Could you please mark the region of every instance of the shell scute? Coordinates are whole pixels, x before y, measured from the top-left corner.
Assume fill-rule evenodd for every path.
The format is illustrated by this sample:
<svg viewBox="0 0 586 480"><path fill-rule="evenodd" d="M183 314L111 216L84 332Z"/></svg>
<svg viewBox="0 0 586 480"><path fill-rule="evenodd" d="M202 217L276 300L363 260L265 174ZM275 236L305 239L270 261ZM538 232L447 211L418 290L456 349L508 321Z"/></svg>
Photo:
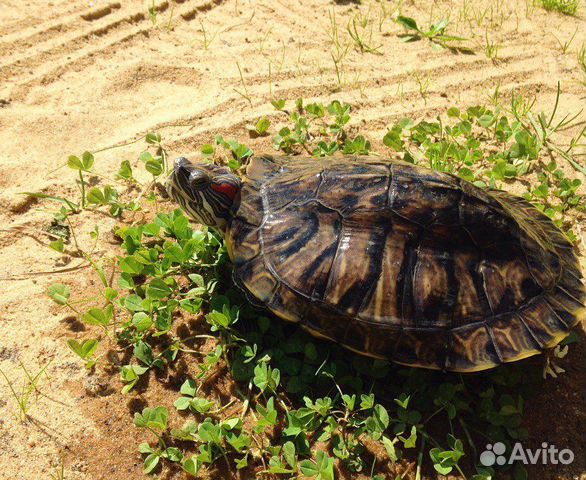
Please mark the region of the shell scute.
<svg viewBox="0 0 586 480"><path fill-rule="evenodd" d="M361 306L369 299L381 271L381 262L378 261L388 232L392 226L388 219L372 212L355 212L355 214L344 218L342 222L342 230L339 235L336 252L323 298L328 304L336 306L351 316L357 315L361 310ZM364 223L370 224L370 228L364 229Z"/></svg>
<svg viewBox="0 0 586 480"><path fill-rule="evenodd" d="M449 333L446 331L423 329L402 329L398 336L394 346L392 357L395 362L406 365L415 366L426 366L427 368L442 369L443 370L449 341Z"/></svg>
<svg viewBox="0 0 586 480"><path fill-rule="evenodd" d="M448 346L445 367L446 369L456 371L474 371L479 369L490 368L502 363L502 359L499 354L496 348L492 337L484 323L476 323L459 327L451 330L450 335L450 342Z"/></svg>
<svg viewBox="0 0 586 480"><path fill-rule="evenodd" d="M338 213L314 201L303 205L290 205L281 211L269 213L259 233L265 259L281 280L297 291L308 297L321 298L326 287L339 237L341 230L341 219Z"/></svg>
<svg viewBox="0 0 586 480"><path fill-rule="evenodd" d="M533 337L532 333L522 321L515 317L515 313L494 318L490 323L489 327L491 330L502 359L504 362L515 361L540 352L543 348L538 341Z"/></svg>
<svg viewBox="0 0 586 480"><path fill-rule="evenodd" d="M340 177L336 172L329 171L322 173L322 180L317 195L319 200L330 208L337 210L347 215L358 208L362 210L376 209L381 210L385 205L388 185L390 180L388 169L386 171L363 174L348 175Z"/></svg>
<svg viewBox="0 0 586 480"><path fill-rule="evenodd" d="M413 321L418 326L441 327L449 327L452 323L453 314L459 288L458 281L455 276L454 257L454 251L451 245L446 242L439 242L432 234L421 240L417 249L417 260L413 274L413 298L414 308Z"/></svg>
<svg viewBox="0 0 586 480"><path fill-rule="evenodd" d="M394 164L392 171L392 178L389 193L389 207L398 215L420 225L427 225L434 223L456 225L459 221L458 203L462 193L457 180L447 175L438 175L439 172L430 171L419 168L415 169L410 165Z"/></svg>
<svg viewBox="0 0 586 480"><path fill-rule="evenodd" d="M492 311L496 315L513 311L524 304L530 299L542 293L543 289L534 279L525 261L523 249L517 244L510 242L494 243L483 251L483 258L478 267L483 277L484 286Z"/></svg>

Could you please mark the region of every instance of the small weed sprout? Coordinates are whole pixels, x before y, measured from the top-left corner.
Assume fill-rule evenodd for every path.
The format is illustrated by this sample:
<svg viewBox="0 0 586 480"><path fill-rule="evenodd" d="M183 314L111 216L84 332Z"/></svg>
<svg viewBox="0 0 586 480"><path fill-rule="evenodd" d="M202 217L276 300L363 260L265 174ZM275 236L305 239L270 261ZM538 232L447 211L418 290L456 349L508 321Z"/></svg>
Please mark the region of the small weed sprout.
<svg viewBox="0 0 586 480"><path fill-rule="evenodd" d="M495 107L499 106L500 104L501 90L500 92L501 86L501 80L499 79L495 88L492 93L488 95L488 98L492 105Z"/></svg>
<svg viewBox="0 0 586 480"><path fill-rule="evenodd" d="M267 41L272 32L272 28L269 28L262 38L259 40L259 44L258 49L259 54L263 54L264 48Z"/></svg>
<svg viewBox="0 0 586 480"><path fill-rule="evenodd" d="M149 17L153 26L157 24L157 18L158 14L157 9L156 0L150 0L147 9Z"/></svg>
<svg viewBox="0 0 586 480"><path fill-rule="evenodd" d="M65 454L61 452L60 458L60 464L54 467L54 472L50 475L51 480L65 480Z"/></svg>
<svg viewBox="0 0 586 480"><path fill-rule="evenodd" d="M370 18L370 12L366 16L360 13L356 14L347 24L347 32L360 52L382 55L381 49L382 45L373 45L373 23Z"/></svg>
<svg viewBox="0 0 586 480"><path fill-rule="evenodd" d="M556 35L552 33L557 42L560 47L562 54L565 55L568 51L575 38L578 31L577 27L575 31L573 34L567 41L563 41L559 39Z"/></svg>
<svg viewBox="0 0 586 480"><path fill-rule="evenodd" d="M398 9L399 11L404 0L399 0L395 6L393 2L379 2L378 25L378 31L382 34L383 26L387 20L391 18Z"/></svg>
<svg viewBox="0 0 586 480"><path fill-rule="evenodd" d="M397 86L396 93L399 99L399 101L403 106L405 99L404 86L403 82L400 82Z"/></svg>
<svg viewBox="0 0 586 480"><path fill-rule="evenodd" d="M217 31L210 35L205 26L204 22L200 19L199 21L203 38L201 40L204 50L207 51L219 32Z"/></svg>
<svg viewBox="0 0 586 480"><path fill-rule="evenodd" d="M462 48L453 47L450 43L466 41L466 38L446 34L447 27L449 23L448 19L443 19L430 26L428 30L424 30L418 26L416 21L412 18L399 15L396 20L397 23L404 27L407 32L398 36L405 42L413 42L425 38L431 42L436 47L441 49L462 50Z"/></svg>
<svg viewBox="0 0 586 480"><path fill-rule="evenodd" d="M338 90L343 87L345 79L344 66L346 57L350 48L350 44L348 43L343 44L340 37L335 11L333 10L329 12L329 28L328 33L330 37L331 44L330 55L334 64Z"/></svg>
<svg viewBox="0 0 586 480"><path fill-rule="evenodd" d="M485 49L484 49L486 57L494 62L497 62L500 46L496 41L491 41L488 32L488 27L485 31Z"/></svg>
<svg viewBox="0 0 586 480"><path fill-rule="evenodd" d="M418 86L418 90L421 97L424 101L424 104L427 105L427 99L429 90L431 86L432 79L431 77L431 73L424 74L419 72L414 72L414 76Z"/></svg>
<svg viewBox="0 0 586 480"><path fill-rule="evenodd" d="M514 90L511 93L510 110L514 117L518 119L525 119L532 110L537 100L535 96L528 98Z"/></svg>
<svg viewBox="0 0 586 480"><path fill-rule="evenodd" d="M582 86L586 86L586 44L582 44L576 55L580 74L580 83Z"/></svg>
<svg viewBox="0 0 586 480"><path fill-rule="evenodd" d="M251 107L252 105L252 101L247 88L242 71L241 67L239 63L240 62L236 62L239 74L242 87L242 90L236 89L238 88L233 88L234 91L240 95L248 102Z"/></svg>
<svg viewBox="0 0 586 480"><path fill-rule="evenodd" d="M35 374L31 374L21 361L20 366L26 377L23 381L19 390L1 369L0 374L5 380L8 386L12 396L18 407L18 418L21 423L26 422L29 418L29 412L32 405L38 395L43 395L40 391L38 386L41 380L42 376L48 377L46 370L51 362L48 363ZM36 397L33 399L33 393Z"/></svg>

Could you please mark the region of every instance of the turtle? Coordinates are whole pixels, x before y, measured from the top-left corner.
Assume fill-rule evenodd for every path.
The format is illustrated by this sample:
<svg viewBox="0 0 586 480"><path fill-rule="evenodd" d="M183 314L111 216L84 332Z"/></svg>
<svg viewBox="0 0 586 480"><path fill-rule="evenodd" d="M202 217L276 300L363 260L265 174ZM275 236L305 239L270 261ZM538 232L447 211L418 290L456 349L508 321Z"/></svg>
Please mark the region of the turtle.
<svg viewBox="0 0 586 480"><path fill-rule="evenodd" d="M571 243L549 218L524 199L501 190L482 189L457 176L408 163L400 159L349 155L327 158L262 155L252 157L241 178L224 167L207 163L192 163L183 156L177 159L166 183L168 193L194 221L214 228L222 234L233 266L234 281L252 301L285 320L296 323L316 337L331 340L355 352L402 365L452 372L476 372L538 354L556 346L583 319L585 291L578 260Z"/></svg>

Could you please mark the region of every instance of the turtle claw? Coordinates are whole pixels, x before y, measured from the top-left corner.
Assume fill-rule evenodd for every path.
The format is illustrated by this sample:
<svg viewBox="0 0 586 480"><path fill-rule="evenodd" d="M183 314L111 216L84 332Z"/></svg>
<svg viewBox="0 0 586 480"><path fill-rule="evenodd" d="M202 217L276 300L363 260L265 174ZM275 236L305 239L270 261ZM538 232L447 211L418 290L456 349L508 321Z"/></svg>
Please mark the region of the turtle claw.
<svg viewBox="0 0 586 480"><path fill-rule="evenodd" d="M556 364L556 359L560 359L565 357L568 352L568 345L563 346L557 345L554 349L548 350L545 356L545 361L543 371L543 379L547 379L548 375L553 378L557 378L559 374L565 373L565 369Z"/></svg>

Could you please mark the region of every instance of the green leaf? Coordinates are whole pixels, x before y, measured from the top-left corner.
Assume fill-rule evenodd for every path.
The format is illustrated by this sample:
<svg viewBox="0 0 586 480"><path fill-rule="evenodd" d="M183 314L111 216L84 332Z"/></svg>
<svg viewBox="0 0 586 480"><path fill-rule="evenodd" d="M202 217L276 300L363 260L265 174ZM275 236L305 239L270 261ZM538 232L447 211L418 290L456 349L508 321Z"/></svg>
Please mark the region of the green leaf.
<svg viewBox="0 0 586 480"><path fill-rule="evenodd" d="M317 476L319 472L319 470L318 466L309 460L304 460L298 465L300 465L300 469L303 474L304 475L311 478Z"/></svg>
<svg viewBox="0 0 586 480"><path fill-rule="evenodd" d="M70 297L70 291L69 287L63 284L57 283L49 286L47 292L50 298L51 298L57 303L61 305L66 305Z"/></svg>
<svg viewBox="0 0 586 480"><path fill-rule="evenodd" d="M134 420L135 425L140 428L149 428L155 430L163 431L167 429L169 414L167 407L161 407L151 408L147 407L140 413L135 413Z"/></svg>
<svg viewBox="0 0 586 480"><path fill-rule="evenodd" d="M383 138L383 144L388 147L396 151L401 151L404 147L404 142L401 137L402 129L398 128L394 128L387 132Z"/></svg>
<svg viewBox="0 0 586 480"><path fill-rule="evenodd" d="M147 298L160 300L165 298L169 296L173 291L163 280L159 278L155 278L148 284L146 292Z"/></svg>
<svg viewBox="0 0 586 480"><path fill-rule="evenodd" d="M263 392L268 389L275 391L280 382L280 371L277 369L273 369L264 362L260 362L255 366L254 370L254 374L253 383Z"/></svg>
<svg viewBox="0 0 586 480"><path fill-rule="evenodd" d="M226 315L216 311L214 311L206 315L206 319L210 324L214 326L218 326L225 329L229 327L231 323L230 318Z"/></svg>
<svg viewBox="0 0 586 480"><path fill-rule="evenodd" d="M134 257L125 257L120 260L119 265L120 269L124 272L134 276L141 274L144 268L144 265L136 260Z"/></svg>
<svg viewBox="0 0 586 480"><path fill-rule="evenodd" d="M202 464L198 458L194 455L185 461L182 466L183 470L184 470L188 473L193 476L197 476L201 467Z"/></svg>
<svg viewBox="0 0 586 480"><path fill-rule="evenodd" d="M107 201L103 193L99 188L95 187L91 189L90 189L88 193L87 194L87 201L91 204L99 205L103 205L107 203Z"/></svg>
<svg viewBox="0 0 586 480"><path fill-rule="evenodd" d="M227 442L231 445L234 450L239 453L243 453L250 445L252 441L251 437L245 434L241 434L237 435L231 432L226 434L226 438Z"/></svg>
<svg viewBox="0 0 586 480"><path fill-rule="evenodd" d="M200 287L204 286L205 285L205 281L202 275L193 273L195 274L189 274L188 277L193 283Z"/></svg>
<svg viewBox="0 0 586 480"><path fill-rule="evenodd" d="M283 456L285 460L289 465L293 469L295 469L297 464L297 458L295 446L293 442L287 440L283 446L282 450L283 452Z"/></svg>
<svg viewBox="0 0 586 480"><path fill-rule="evenodd" d="M238 470L248 467L248 454L243 457L244 458L238 459L234 459L234 461Z"/></svg>
<svg viewBox="0 0 586 480"><path fill-rule="evenodd" d="M449 474L452 470L452 466L446 466L441 463L441 457L438 456L442 451L438 448L433 448L435 449L430 450L430 455L434 463L433 465L435 470L439 473L443 475Z"/></svg>
<svg viewBox="0 0 586 480"><path fill-rule="evenodd" d="M154 354L151 346L147 343L141 340L139 340L135 345L133 351L134 356L146 365L149 366L153 365Z"/></svg>
<svg viewBox="0 0 586 480"><path fill-rule="evenodd" d="M449 22L448 19L444 18L431 26L430 32L432 33L436 33L441 32L446 28Z"/></svg>
<svg viewBox="0 0 586 480"><path fill-rule="evenodd" d="M94 164L94 157L92 153L88 151L85 151L82 155L82 164L83 170L88 171L91 169Z"/></svg>
<svg viewBox="0 0 586 480"><path fill-rule="evenodd" d="M164 167L163 162L161 157L155 157L157 158L152 158L146 162L145 166L146 170L154 176L156 177L161 175L164 171Z"/></svg>
<svg viewBox="0 0 586 480"><path fill-rule="evenodd" d="M79 356L83 358L82 353L82 347L80 343L73 339L71 339L67 341L67 343L71 350Z"/></svg>
<svg viewBox="0 0 586 480"><path fill-rule="evenodd" d="M139 156L139 160L140 160L145 163L153 159L153 158L152 154L148 151L143 151Z"/></svg>
<svg viewBox="0 0 586 480"><path fill-rule="evenodd" d="M157 144L161 143L161 135L158 133L148 133L145 137L145 139L146 143L151 144Z"/></svg>
<svg viewBox="0 0 586 480"><path fill-rule="evenodd" d="M174 407L178 410L184 410L188 409L191 403L191 399L187 397L180 397L173 403Z"/></svg>
<svg viewBox="0 0 586 480"><path fill-rule="evenodd" d="M129 161L125 160L121 162L119 170L116 175L121 178L126 180L130 180L132 178L133 174L131 165Z"/></svg>
<svg viewBox="0 0 586 480"><path fill-rule="evenodd" d="M128 384L123 387L122 392L124 394L126 394L135 386L139 379L139 376L145 373L150 368L137 365L126 365L121 367L120 376L121 380Z"/></svg>
<svg viewBox="0 0 586 480"><path fill-rule="evenodd" d="M201 146L201 151L204 156L213 156L215 152L215 149L213 145L209 144L205 144Z"/></svg>
<svg viewBox="0 0 586 480"><path fill-rule="evenodd" d="M147 456L144 462L144 472L147 474L153 472L159 463L160 459L159 455L155 453L152 453Z"/></svg>
<svg viewBox="0 0 586 480"><path fill-rule="evenodd" d="M56 240L49 243L49 247L56 251L60 253L64 253L64 242L63 238L60 238Z"/></svg>
<svg viewBox="0 0 586 480"><path fill-rule="evenodd" d="M275 100L271 101L271 103L274 107L276 109L280 111L285 107L286 101L281 99L279 100Z"/></svg>
<svg viewBox="0 0 586 480"><path fill-rule="evenodd" d="M405 448L415 448L417 439L417 430L416 426L413 425L411 428L410 435L407 439L401 436L399 437L403 442Z"/></svg>
<svg viewBox="0 0 586 480"><path fill-rule="evenodd" d="M334 465L334 460L328 456L326 452L319 450L316 455L316 462L318 467L321 480L334 480L334 473L333 469Z"/></svg>
<svg viewBox="0 0 586 480"><path fill-rule="evenodd" d="M180 300L180 306L189 313L194 314L199 312L200 311L203 304L203 299L199 298L196 298L192 299Z"/></svg>
<svg viewBox="0 0 586 480"><path fill-rule="evenodd" d="M81 358L85 360L91 357L95 352L99 344L99 341L95 339L90 339L86 340L81 344L73 339L69 339L67 343L71 350L75 353Z"/></svg>
<svg viewBox="0 0 586 480"><path fill-rule="evenodd" d="M164 451L163 456L173 462L181 462L183 458L183 454L179 448L175 447L169 447Z"/></svg>
<svg viewBox="0 0 586 480"><path fill-rule="evenodd" d="M214 402L204 398L196 397L191 400L190 405L191 410L202 414L206 413L214 406Z"/></svg>
<svg viewBox="0 0 586 480"><path fill-rule="evenodd" d="M113 316L113 308L111 304L104 309L98 308L94 308L90 309L87 313L82 316L82 320L86 323L92 325L97 325L105 327L109 324Z"/></svg>
<svg viewBox="0 0 586 480"><path fill-rule="evenodd" d="M145 454L152 453L155 451L154 450L148 443L144 442L140 444L138 448L139 452Z"/></svg>
<svg viewBox="0 0 586 480"><path fill-rule="evenodd" d="M479 124L485 128L489 128L494 122L495 121L495 117L491 115L487 114L481 115L478 119Z"/></svg>
<svg viewBox="0 0 586 480"><path fill-rule="evenodd" d="M72 155L68 157L68 159L67 164L69 168L76 170L83 170L83 165L81 160L77 156L73 155Z"/></svg>
<svg viewBox="0 0 586 480"><path fill-rule="evenodd" d="M458 175L462 178L466 180L471 182L474 181L475 177L474 173L469 169L465 167L463 167L458 170Z"/></svg>
<svg viewBox="0 0 586 480"><path fill-rule="evenodd" d="M82 358L86 359L91 357L95 352L100 342L96 339L88 339L83 342L81 350L81 354Z"/></svg>
<svg viewBox="0 0 586 480"><path fill-rule="evenodd" d="M398 461L398 457L394 444L395 443L388 438L389 437L383 436L382 436L382 442L389 457L389 458L393 464Z"/></svg>
<svg viewBox="0 0 586 480"><path fill-rule="evenodd" d="M205 442L211 443L219 445L221 442L221 436L220 438L221 431L218 425L214 425L211 421L207 421L200 424L198 429L198 433L201 439Z"/></svg>
<svg viewBox="0 0 586 480"><path fill-rule="evenodd" d="M373 412L373 416L375 420L376 424L377 430L381 432L387 428L389 424L389 416L387 411L382 405L378 404L374 406Z"/></svg>
<svg viewBox="0 0 586 480"><path fill-rule="evenodd" d="M132 322L133 326L140 332L143 332L147 330L151 327L153 322L150 316L143 312L138 312L133 315Z"/></svg>
<svg viewBox="0 0 586 480"><path fill-rule="evenodd" d="M110 287L106 287L103 293L104 297L109 301L111 301L115 299L118 295L118 291L115 289Z"/></svg>
<svg viewBox="0 0 586 480"><path fill-rule="evenodd" d="M370 394L366 395L367 394L361 394L361 398L360 407L362 410L366 410L374 407L374 394Z"/></svg>
<svg viewBox="0 0 586 480"><path fill-rule="evenodd" d="M407 409L410 399L410 395L406 395L405 393L400 393L402 394L398 398L394 399L395 403L404 409Z"/></svg>
<svg viewBox="0 0 586 480"><path fill-rule="evenodd" d="M267 117L263 117L257 122L255 127L256 131L259 135L262 135L266 133L270 126L270 121Z"/></svg>
<svg viewBox="0 0 586 480"><path fill-rule="evenodd" d="M399 15L396 20L396 22L408 29L419 31L416 21L412 18Z"/></svg>
<svg viewBox="0 0 586 480"><path fill-rule="evenodd" d="M131 311L137 312L138 311L144 311L145 309L143 306L143 299L137 295L135 294L131 294L133 295L130 295L124 299L124 304L127 309Z"/></svg>

